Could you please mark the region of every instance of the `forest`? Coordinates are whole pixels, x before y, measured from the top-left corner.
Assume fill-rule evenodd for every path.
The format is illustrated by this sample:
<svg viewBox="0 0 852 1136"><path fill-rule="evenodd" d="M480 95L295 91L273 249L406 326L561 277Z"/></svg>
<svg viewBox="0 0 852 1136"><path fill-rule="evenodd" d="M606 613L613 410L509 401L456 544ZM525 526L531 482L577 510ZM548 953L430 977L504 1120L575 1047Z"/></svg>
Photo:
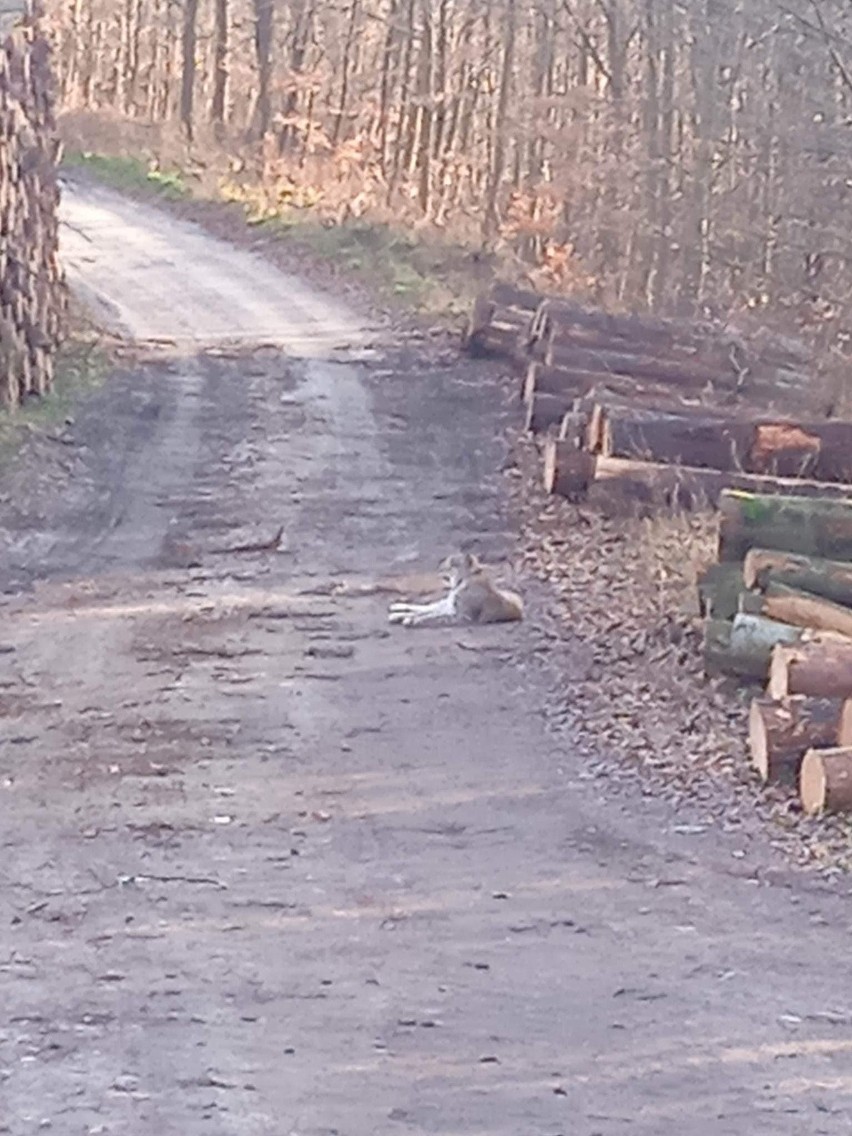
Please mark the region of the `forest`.
<svg viewBox="0 0 852 1136"><path fill-rule="evenodd" d="M220 167L231 180L257 182L281 208L315 209L331 217L388 220L511 254L546 271L554 286L615 307L718 316L748 310L804 328L841 348L852 320L852 274L847 237L852 206L852 5L835 0L49 0L62 112L147 125L153 154L164 138L178 138L193 161Z"/></svg>

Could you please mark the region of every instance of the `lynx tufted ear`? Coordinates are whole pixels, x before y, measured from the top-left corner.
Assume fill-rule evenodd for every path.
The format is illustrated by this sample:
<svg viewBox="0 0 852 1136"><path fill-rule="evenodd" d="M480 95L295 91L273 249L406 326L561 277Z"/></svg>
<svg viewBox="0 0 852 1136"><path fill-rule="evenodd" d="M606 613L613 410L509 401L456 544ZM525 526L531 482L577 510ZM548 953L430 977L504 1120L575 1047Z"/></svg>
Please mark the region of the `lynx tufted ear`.
<svg viewBox="0 0 852 1136"><path fill-rule="evenodd" d="M465 567L471 572L480 570L483 566L478 557L473 553L465 553Z"/></svg>

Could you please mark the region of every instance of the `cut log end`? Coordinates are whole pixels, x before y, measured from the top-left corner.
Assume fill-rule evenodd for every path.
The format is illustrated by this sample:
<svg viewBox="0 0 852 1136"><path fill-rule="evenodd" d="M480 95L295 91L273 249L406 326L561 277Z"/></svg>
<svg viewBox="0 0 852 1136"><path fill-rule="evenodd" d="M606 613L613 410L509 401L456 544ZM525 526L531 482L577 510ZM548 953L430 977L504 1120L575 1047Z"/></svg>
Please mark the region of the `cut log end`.
<svg viewBox="0 0 852 1136"><path fill-rule="evenodd" d="M795 784L804 754L809 748L838 745L839 725L843 703L840 699L822 699L796 696L777 703L765 696L753 699L750 707L748 739L751 762L763 782L779 782Z"/></svg>
<svg viewBox="0 0 852 1136"><path fill-rule="evenodd" d="M852 747L836 747L827 749L812 748L804 755L799 778L799 793L804 813L812 816L827 812L847 813L852 811Z"/></svg>
<svg viewBox="0 0 852 1136"><path fill-rule="evenodd" d="M782 644L774 647L770 664L767 692L772 699L781 700L789 695L800 694L821 698L852 698L852 641L843 636L826 633L812 633L795 644Z"/></svg>
<svg viewBox="0 0 852 1136"><path fill-rule="evenodd" d="M751 704L749 718L748 740L752 764L760 777L763 783L770 781L769 752L767 729L759 699L754 699Z"/></svg>
<svg viewBox="0 0 852 1136"><path fill-rule="evenodd" d="M799 794L804 812L809 815L815 815L825 810L827 791L825 773L819 750L810 750L805 755L802 762L799 779Z"/></svg>
<svg viewBox="0 0 852 1136"><path fill-rule="evenodd" d="M837 744L842 747L852 746L852 698L847 698L844 702L840 714L837 736Z"/></svg>
<svg viewBox="0 0 852 1136"><path fill-rule="evenodd" d="M593 455L578 449L572 441L548 438L545 445L543 465L543 483L545 491L551 495L560 495L572 501L581 500L587 492L590 483L594 475L595 460Z"/></svg>
<svg viewBox="0 0 852 1136"><path fill-rule="evenodd" d="M770 660L767 693L770 698L776 701L780 701L789 695L789 669L791 661L795 658L795 651L790 650L787 646L779 644L774 647Z"/></svg>

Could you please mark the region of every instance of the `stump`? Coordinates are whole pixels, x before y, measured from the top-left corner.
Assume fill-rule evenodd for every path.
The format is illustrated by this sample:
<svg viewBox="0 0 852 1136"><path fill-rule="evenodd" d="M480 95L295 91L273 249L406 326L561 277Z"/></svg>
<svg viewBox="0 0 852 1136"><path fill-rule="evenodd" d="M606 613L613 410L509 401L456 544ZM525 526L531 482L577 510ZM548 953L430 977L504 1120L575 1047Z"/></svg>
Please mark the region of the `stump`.
<svg viewBox="0 0 852 1136"><path fill-rule="evenodd" d="M833 747L829 748L812 748L806 752L802 761L799 777L799 794L804 812L808 815L815 815L825 812L846 813L852 811L852 747Z"/></svg>
<svg viewBox="0 0 852 1136"><path fill-rule="evenodd" d="M815 699L799 695L777 702L765 696L752 699L749 717L749 747L752 763L764 783L773 782L796 784L803 756L809 748L838 745L843 701L839 699Z"/></svg>

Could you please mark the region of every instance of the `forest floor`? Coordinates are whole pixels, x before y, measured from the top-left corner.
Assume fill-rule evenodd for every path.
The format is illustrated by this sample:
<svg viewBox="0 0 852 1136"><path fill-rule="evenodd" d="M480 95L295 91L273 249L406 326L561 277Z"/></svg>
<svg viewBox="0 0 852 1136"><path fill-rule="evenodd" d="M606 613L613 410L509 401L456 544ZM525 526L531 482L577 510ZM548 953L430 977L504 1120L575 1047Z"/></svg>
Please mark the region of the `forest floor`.
<svg viewBox="0 0 852 1136"><path fill-rule="evenodd" d="M460 361L452 339L371 307L363 295L323 289L255 254L145 204L80 181L66 192L64 250L73 283L106 328L124 341L117 370L58 427L34 432L0 484L3 606L0 779L5 854L0 917L8 931L0 967L0 1132L365 1136L431 1132L468 1136L834 1134L848 1131L852 1014L836 975L848 938L848 882L829 865L807 873L794 865L808 847L841 834L761 815L753 788L718 757L738 728L720 691L699 693L687 615L669 616L683 585L664 568L672 528L606 521L536 498L512 383L491 366ZM530 618L517 627L407 631L386 625L386 606L396 593L428 591L436 561L457 546L474 547L525 592ZM645 595L628 537L661 561ZM695 700L688 731L662 694ZM679 534L700 554L708 535L700 518Z"/></svg>

